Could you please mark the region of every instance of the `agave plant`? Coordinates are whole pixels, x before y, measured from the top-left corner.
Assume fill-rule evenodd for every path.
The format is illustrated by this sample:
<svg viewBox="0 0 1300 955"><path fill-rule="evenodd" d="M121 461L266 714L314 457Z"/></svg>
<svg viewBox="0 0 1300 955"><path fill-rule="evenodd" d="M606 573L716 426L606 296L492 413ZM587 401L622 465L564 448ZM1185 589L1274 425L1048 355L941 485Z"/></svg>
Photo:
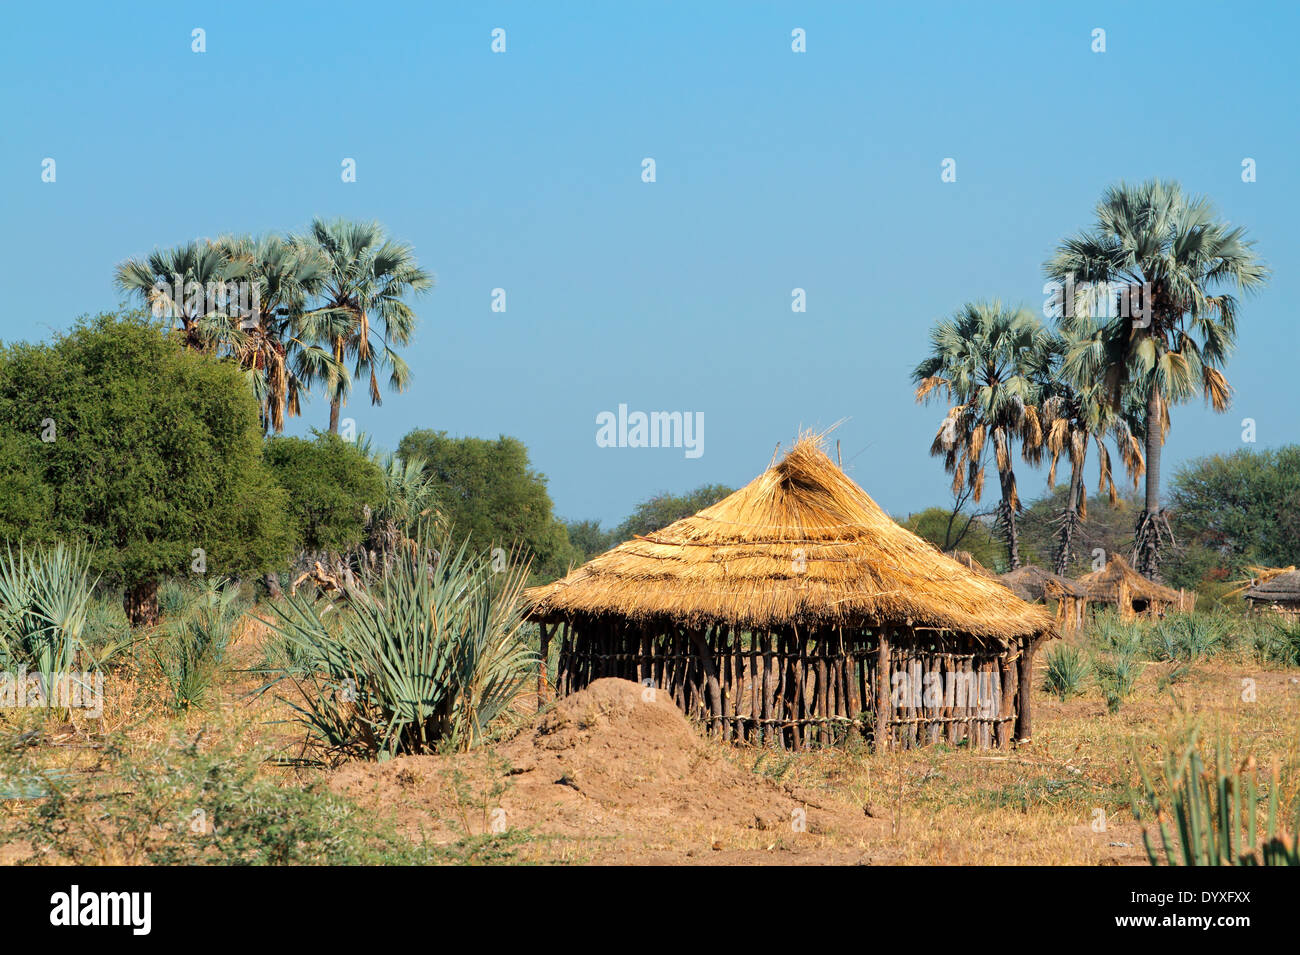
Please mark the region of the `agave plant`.
<svg viewBox="0 0 1300 955"><path fill-rule="evenodd" d="M1144 666L1131 656L1117 652L1107 655L1097 656L1092 666L1097 686L1106 702L1108 711L1112 715L1118 713L1124 701L1131 695Z"/></svg>
<svg viewBox="0 0 1300 955"><path fill-rule="evenodd" d="M312 735L331 756L378 758L445 748L465 750L482 740L494 723L509 710L537 665L537 657L524 640L522 591L529 571L526 563L511 561L498 572L486 557L469 551L468 541L455 546L446 532L436 536L425 525L416 531L415 546L402 548L372 592L351 588L329 603L299 593L274 608L277 619L269 622L305 665L282 675L297 683L302 701L288 700Z"/></svg>
<svg viewBox="0 0 1300 955"><path fill-rule="evenodd" d="M1047 669L1045 679L1045 688L1063 701L1081 690L1090 671L1090 664L1086 656L1079 648L1069 644L1061 643L1048 650L1046 657Z"/></svg>
<svg viewBox="0 0 1300 955"><path fill-rule="evenodd" d="M1155 642L1154 654L1158 659L1194 663L1212 655L1224 641L1227 628L1221 619L1204 613L1180 613L1171 615L1159 622L1153 635Z"/></svg>
<svg viewBox="0 0 1300 955"><path fill-rule="evenodd" d="M1256 762L1250 756L1237 767L1227 744L1220 740L1215 746L1208 767L1197 750L1198 732L1192 730L1180 755L1166 754L1158 783L1137 757L1141 788L1130 796L1135 817L1142 822L1144 809L1154 817L1154 827L1143 826L1143 841L1151 865L1160 865L1162 860L1169 865L1300 866L1300 851L1295 830L1288 830L1280 815L1280 779L1276 764L1270 775L1266 805L1259 791ZM1265 809L1265 826L1261 837L1258 826L1261 809ZM1160 850L1153 843L1151 827L1159 837Z"/></svg>
<svg viewBox="0 0 1300 955"><path fill-rule="evenodd" d="M244 611L238 586L224 578L206 581L204 589L169 617L167 625L150 649L168 692L168 705L178 712L202 706L224 662L225 653Z"/></svg>
<svg viewBox="0 0 1300 955"><path fill-rule="evenodd" d="M13 670L23 666L34 674L39 673L48 695L56 674L72 672L85 655L83 640L94 581L90 578L90 554L79 546L69 546L60 542L50 546L27 549L20 544L16 554L11 548L0 561L0 669Z"/></svg>

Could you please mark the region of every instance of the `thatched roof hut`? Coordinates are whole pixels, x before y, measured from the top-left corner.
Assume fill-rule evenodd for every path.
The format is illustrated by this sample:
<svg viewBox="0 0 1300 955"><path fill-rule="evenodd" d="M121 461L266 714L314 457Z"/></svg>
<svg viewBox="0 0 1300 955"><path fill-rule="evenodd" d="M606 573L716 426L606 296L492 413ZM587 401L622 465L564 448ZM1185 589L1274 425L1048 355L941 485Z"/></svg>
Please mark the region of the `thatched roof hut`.
<svg viewBox="0 0 1300 955"><path fill-rule="evenodd" d="M1056 603L1055 617L1058 630L1065 632L1079 629L1082 625L1083 616L1087 601L1087 592L1084 586L1077 581L1050 572L1036 565L1026 565L1000 576L1001 581L1018 596L1029 602L1046 604Z"/></svg>
<svg viewBox="0 0 1300 955"><path fill-rule="evenodd" d="M623 676L660 687L725 737L797 746L838 738L850 730L912 742L936 740L945 732L978 745L1009 742L1013 727L1028 735L1028 668L1034 646L1054 631L1050 617L991 580L946 557L933 546L895 523L822 452L818 438L802 438L783 459L723 501L659 530L623 543L551 584L529 590L530 616L546 627L562 624L558 690L572 693L600 676ZM957 701L954 688L963 683L969 692Z"/></svg>
<svg viewBox="0 0 1300 955"><path fill-rule="evenodd" d="M1300 571L1291 569L1269 575L1244 593L1244 597L1250 604L1252 611L1269 610L1277 613L1292 620L1300 619Z"/></svg>
<svg viewBox="0 0 1300 955"><path fill-rule="evenodd" d="M1018 596L1029 602L1045 602L1059 599L1063 596L1080 597L1085 595L1084 589L1078 582L1048 571L1036 565L1024 565L1016 570L1000 575L1001 581Z"/></svg>
<svg viewBox="0 0 1300 955"><path fill-rule="evenodd" d="M1127 619L1137 616L1163 616L1168 609L1191 610L1195 595L1156 583L1141 575L1121 555L1110 553L1103 569L1084 575L1079 580L1090 602L1112 604L1117 607L1122 618Z"/></svg>

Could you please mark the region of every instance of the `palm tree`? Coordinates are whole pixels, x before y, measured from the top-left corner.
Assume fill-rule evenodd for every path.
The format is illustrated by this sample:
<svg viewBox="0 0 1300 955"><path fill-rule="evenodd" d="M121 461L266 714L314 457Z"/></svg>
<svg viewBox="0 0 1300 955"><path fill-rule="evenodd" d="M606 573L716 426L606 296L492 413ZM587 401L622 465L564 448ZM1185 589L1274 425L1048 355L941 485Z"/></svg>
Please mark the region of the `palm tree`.
<svg viewBox="0 0 1300 955"><path fill-rule="evenodd" d="M143 259L128 259L115 269L115 284L120 290L138 295L157 317L167 317L182 336L187 347L199 350L212 350L215 346L205 329L206 320L226 306L219 291L224 287L229 260L221 242L200 239L168 249L158 249Z"/></svg>
<svg viewBox="0 0 1300 955"><path fill-rule="evenodd" d="M1144 509L1135 527L1134 564L1147 577L1158 577L1160 550L1169 528L1159 506L1161 451L1169 425L1169 407L1201 392L1216 411L1227 410L1231 389L1221 370L1235 342L1238 302L1225 288L1245 293L1262 288L1269 274L1241 229L1220 221L1208 198L1185 196L1178 183L1151 180L1140 185L1122 183L1107 190L1097 207L1095 228L1063 242L1044 268L1048 276L1059 281L1081 283L1084 304L1104 301L1107 307L1105 333L1082 340L1066 354L1061 370L1072 381L1104 381L1111 404L1117 409L1130 389L1144 402L1146 483ZM1064 328L1082 316L1063 309L1061 323ZM1133 301L1143 299L1142 308L1132 308Z"/></svg>
<svg viewBox="0 0 1300 955"><path fill-rule="evenodd" d="M1123 465L1136 487L1144 468L1140 437L1144 428L1140 404L1128 400L1118 411L1111 405L1103 382L1090 382L1076 386L1060 377L1056 367L1041 384L1041 413L1045 447L1050 457L1048 487L1054 487L1057 468L1063 455L1068 459L1072 475L1060 521L1054 565L1055 574L1066 575L1072 556L1074 535L1080 524L1087 519L1087 496L1083 477L1090 441L1096 446L1099 465L1098 493L1106 492L1112 505L1118 498L1110 454L1106 444L1107 436L1113 437ZM1078 339L1068 335L1053 339L1052 350L1056 359L1061 359ZM1100 326L1094 328L1092 334L1100 334ZM1078 328L1075 334L1082 336L1085 330Z"/></svg>
<svg viewBox="0 0 1300 955"><path fill-rule="evenodd" d="M954 495L968 485L976 502L981 498L984 476L983 457L986 441L992 444L1001 492L997 521L1007 543L1010 570L1020 567L1017 519L1020 504L1013 464L1014 445L1019 440L1025 461L1037 463L1042 455L1042 432L1037 407L1039 386L1051 357L1050 336L1033 313L1024 308L1010 309L996 302L967 303L949 319L939 321L931 332L931 353L912 373L917 402L925 402L941 391L950 403L948 414L932 444L930 454L945 457L945 467L953 476Z"/></svg>
<svg viewBox="0 0 1300 955"><path fill-rule="evenodd" d="M222 241L229 263L225 273L232 280L249 282L254 290L253 307L247 315L234 311L209 318L210 334L219 339L244 369L260 406L264 431L283 432L285 417L301 414L301 400L315 381L347 376L347 372L330 351L316 343L346 330L346 323L333 313L307 313L306 302L323 291L329 265L314 245L271 235L254 239L241 236Z"/></svg>
<svg viewBox="0 0 1300 955"><path fill-rule="evenodd" d="M330 335L326 342L339 366L351 358L355 377L368 376L371 404L382 404L377 373L387 369L390 389L401 391L410 383L410 369L395 349L409 344L416 322L416 314L403 299L409 293L418 293L433 287L433 277L417 265L412 247L389 239L378 222L327 221L315 219L307 239L315 244L327 260L327 273L317 314L344 317L344 327ZM334 373L326 379L331 405L329 431L338 433L340 411L350 395L351 377ZM377 331L373 321L376 317L383 331Z"/></svg>
<svg viewBox="0 0 1300 955"><path fill-rule="evenodd" d="M285 415L300 415L302 396L317 379L347 378L346 368L316 342L346 330L346 320L334 313L306 313L305 302L323 291L329 263L312 244L273 235L257 238L233 236L198 241L154 253L143 260L130 259L117 268L117 287L136 294L158 315L171 318L186 347L234 360L242 368L259 403L264 431L283 431Z"/></svg>

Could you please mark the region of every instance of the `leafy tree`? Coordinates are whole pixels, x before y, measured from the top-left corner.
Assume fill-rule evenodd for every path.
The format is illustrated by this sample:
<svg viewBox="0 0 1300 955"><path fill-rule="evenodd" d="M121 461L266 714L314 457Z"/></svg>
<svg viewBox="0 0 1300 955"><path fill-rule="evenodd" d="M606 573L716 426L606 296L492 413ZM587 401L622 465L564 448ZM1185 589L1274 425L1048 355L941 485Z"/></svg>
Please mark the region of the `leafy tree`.
<svg viewBox="0 0 1300 955"><path fill-rule="evenodd" d="M22 541L29 544L49 543L54 540L54 530L49 518L54 502L53 489L44 483L40 474L40 455L29 438L5 427L0 433L0 538L7 542Z"/></svg>
<svg viewBox="0 0 1300 955"><path fill-rule="evenodd" d="M530 467L527 450L520 440L502 435L494 441L468 437L455 439L443 431L417 429L403 437L396 454L405 460L424 459L427 473L435 485L439 512L457 538L468 535L472 545L480 549L520 547L531 560L534 577L555 578L581 557L570 544L564 524L554 516L545 477Z"/></svg>
<svg viewBox="0 0 1300 955"><path fill-rule="evenodd" d="M1107 190L1097 208L1094 229L1064 241L1044 268L1048 276L1063 283L1079 283L1080 309L1062 308L1062 325L1087 319L1104 301L1108 320L1101 335L1085 337L1068 350L1061 368L1065 377L1076 385L1104 381L1113 406L1119 408L1126 392L1133 390L1145 404L1145 505L1136 525L1133 556L1140 573L1157 577L1166 520L1159 507L1162 447L1170 421L1169 407L1202 393L1217 412L1228 408L1231 388L1221 371L1235 342L1238 304L1230 289L1243 294L1261 288L1269 275L1241 228L1221 222L1208 198L1185 196L1178 183L1153 180L1137 185L1122 183Z"/></svg>
<svg viewBox="0 0 1300 955"><path fill-rule="evenodd" d="M161 578L195 572L229 575L270 568L281 561L289 538L283 515L285 498L262 463L258 408L234 364L185 349L148 316L138 312L87 319L49 345L12 344L0 350L0 432L7 459L23 461L35 476L28 497L49 507L44 513L8 514L10 533L89 541L94 549L95 568L106 581L124 586L126 615L134 624L149 623L157 618L157 589Z"/></svg>
<svg viewBox="0 0 1300 955"><path fill-rule="evenodd" d="M1010 309L995 301L964 304L951 318L938 322L931 333L931 353L912 373L917 402L926 402L942 392L951 407L931 446L931 455L944 457L946 470L953 475L953 494L958 495L964 486L972 489L972 500L978 504L983 494L985 442L991 444L1002 493L996 519L1006 542L1009 567L1014 570L1021 565L1017 520L1021 508L1013 462L1015 442L1020 441L1023 458L1036 464L1042 454L1042 433L1038 411L1039 385L1051 355L1050 336L1033 313L1024 308Z"/></svg>
<svg viewBox="0 0 1300 955"><path fill-rule="evenodd" d="M336 435L316 432L314 440L290 437L277 437L266 442L265 459L276 481L288 494L287 510L293 528L296 549L310 553L343 553L359 545L366 534L368 510L379 506L384 502L385 482L383 471L360 448Z"/></svg>
<svg viewBox="0 0 1300 955"><path fill-rule="evenodd" d="M601 528L599 520L569 520L565 522L569 540L584 562L616 546L620 541L614 539L614 531L606 531Z"/></svg>
<svg viewBox="0 0 1300 955"><path fill-rule="evenodd" d="M1186 464L1174 475L1169 496L1177 547L1170 558L1170 580L1181 586L1192 586L1207 578L1241 577L1247 564L1274 566L1300 565L1300 444L1258 451L1246 449L1200 458Z"/></svg>
<svg viewBox="0 0 1300 955"><path fill-rule="evenodd" d="M717 503L734 492L733 488L718 484L708 484L681 495L661 493L641 503L613 532L613 546L636 536L650 533Z"/></svg>
<svg viewBox="0 0 1300 955"><path fill-rule="evenodd" d="M407 295L421 292L433 287L433 277L418 266L412 247L389 239L378 222L327 221L316 218L305 241L313 242L327 261L327 274L316 314L343 319L329 335L328 345L339 366L351 359L355 378L368 376L370 400L374 406L382 403L377 373L387 370L389 387L401 392L411 380L409 367L395 349L410 342L416 323L416 314L404 300ZM352 376L333 373L326 381L331 405L329 431L337 434L341 409L350 395Z"/></svg>
<svg viewBox="0 0 1300 955"><path fill-rule="evenodd" d="M1103 495L1089 503L1086 520L1078 524L1073 537L1070 558L1063 575L1075 577L1093 570L1098 553L1123 553L1132 546L1133 516L1140 508L1141 500L1128 493L1119 493L1114 501ZM1058 484L1026 507L1021 515L1020 524L1025 563L1034 562L1047 566L1057 552L1060 544L1060 520L1069 495L1069 484Z"/></svg>
<svg viewBox="0 0 1300 955"><path fill-rule="evenodd" d="M968 552L981 564L992 569L1004 564L1004 549L987 523L975 514L938 507L931 507L912 514L897 523L938 547L941 551L963 550Z"/></svg>

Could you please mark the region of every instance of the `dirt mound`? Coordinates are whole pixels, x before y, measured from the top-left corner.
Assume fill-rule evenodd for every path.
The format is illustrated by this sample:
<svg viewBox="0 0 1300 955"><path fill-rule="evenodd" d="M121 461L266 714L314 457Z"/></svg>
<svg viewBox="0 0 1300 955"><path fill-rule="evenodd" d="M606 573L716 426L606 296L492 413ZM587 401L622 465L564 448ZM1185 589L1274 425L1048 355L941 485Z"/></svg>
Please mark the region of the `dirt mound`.
<svg viewBox="0 0 1300 955"><path fill-rule="evenodd" d="M642 860L657 848L671 856L711 850L770 848L847 821L855 829L865 820L859 807L812 805L796 790L754 771L755 755L737 759L735 750L705 742L671 700L626 680L602 679L559 702L535 722L532 728L497 746L454 757L404 757L382 764L351 763L334 774L332 789L381 810L396 810L399 824L438 840L451 841L501 825L581 841L578 858L616 861L621 845L635 846Z"/></svg>

